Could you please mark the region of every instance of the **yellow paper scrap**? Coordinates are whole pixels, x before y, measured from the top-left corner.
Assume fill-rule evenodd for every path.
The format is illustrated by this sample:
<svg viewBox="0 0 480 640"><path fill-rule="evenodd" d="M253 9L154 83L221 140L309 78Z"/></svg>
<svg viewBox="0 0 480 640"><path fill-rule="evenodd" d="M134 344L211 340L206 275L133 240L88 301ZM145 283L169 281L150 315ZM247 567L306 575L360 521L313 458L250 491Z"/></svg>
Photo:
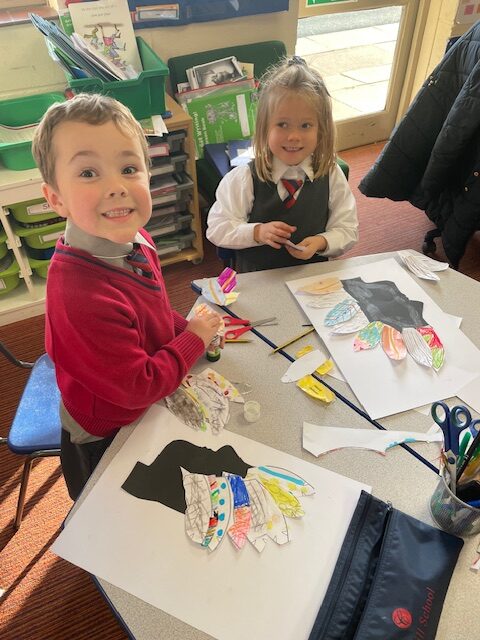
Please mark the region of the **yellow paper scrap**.
<svg viewBox="0 0 480 640"><path fill-rule="evenodd" d="M297 386L313 398L318 399L327 404L331 403L334 400L335 396L332 391L331 391L320 382L314 379L312 375L307 375L296 382Z"/></svg>

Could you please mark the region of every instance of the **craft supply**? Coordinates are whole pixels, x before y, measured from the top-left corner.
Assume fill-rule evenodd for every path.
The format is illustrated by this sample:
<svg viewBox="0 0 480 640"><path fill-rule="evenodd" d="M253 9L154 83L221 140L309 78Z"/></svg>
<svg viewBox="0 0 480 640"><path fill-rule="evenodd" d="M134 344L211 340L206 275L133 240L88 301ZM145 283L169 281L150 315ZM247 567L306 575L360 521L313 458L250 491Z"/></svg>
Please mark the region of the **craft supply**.
<svg viewBox="0 0 480 640"><path fill-rule="evenodd" d="M226 339L225 342L228 343L248 343L252 342L252 340L248 339Z"/></svg>
<svg viewBox="0 0 480 640"><path fill-rule="evenodd" d="M251 423L256 422L260 417L261 412L260 405L257 401L251 400L244 403L244 416L247 421Z"/></svg>
<svg viewBox="0 0 480 640"><path fill-rule="evenodd" d="M221 355L221 346L220 348L221 339L220 335L217 334L212 340L208 346L206 352L206 357L210 362L214 362L219 360Z"/></svg>
<svg viewBox="0 0 480 640"><path fill-rule="evenodd" d="M444 451L446 459L448 471L450 475L450 488L454 495L456 492L457 470L457 462L459 454L459 438L462 431L468 427L472 421L471 415L467 407L463 405L456 406L451 409L443 402L433 402L431 409L431 415L434 420L442 430L444 434Z"/></svg>
<svg viewBox="0 0 480 640"><path fill-rule="evenodd" d="M457 483L469 465L472 458L477 457L477 453L480 453L480 430L474 438L473 441L465 453L463 460L460 465L457 471L457 475L456 479ZM474 421L470 426L471 426L478 421Z"/></svg>
<svg viewBox="0 0 480 640"><path fill-rule="evenodd" d="M231 316L223 316L223 320L226 328L225 334L225 338L230 340L238 338L246 332L257 326L269 326L278 324L276 317L272 317L255 321L251 321L247 319L238 318ZM240 328L231 329L235 325L240 325Z"/></svg>
<svg viewBox="0 0 480 640"><path fill-rule="evenodd" d="M437 487L434 492L429 503L431 515L437 524L445 531L458 536L469 536L480 532L480 509L471 506L461 500L453 493L448 485L446 467L441 470L441 475Z"/></svg>
<svg viewBox="0 0 480 640"><path fill-rule="evenodd" d="M315 330L314 326L291 339L281 345L277 347L272 351L271 351L269 355L273 354L277 352L285 347L290 345L292 344L303 337L315 331Z"/></svg>

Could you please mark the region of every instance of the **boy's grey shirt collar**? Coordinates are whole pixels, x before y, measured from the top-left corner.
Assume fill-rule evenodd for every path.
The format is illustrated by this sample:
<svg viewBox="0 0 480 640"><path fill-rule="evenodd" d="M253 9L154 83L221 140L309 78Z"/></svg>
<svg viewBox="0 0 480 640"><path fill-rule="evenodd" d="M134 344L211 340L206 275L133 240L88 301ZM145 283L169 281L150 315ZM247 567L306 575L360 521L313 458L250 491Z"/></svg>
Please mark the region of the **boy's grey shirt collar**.
<svg viewBox="0 0 480 640"><path fill-rule="evenodd" d="M133 242L125 243L116 243L104 238L99 237L89 234L78 227L69 219L67 218L65 234L65 243L75 248L83 250L99 258L107 261L118 266L123 266L124 257L132 251L133 247ZM134 242L148 246L149 248L156 249L137 231Z"/></svg>

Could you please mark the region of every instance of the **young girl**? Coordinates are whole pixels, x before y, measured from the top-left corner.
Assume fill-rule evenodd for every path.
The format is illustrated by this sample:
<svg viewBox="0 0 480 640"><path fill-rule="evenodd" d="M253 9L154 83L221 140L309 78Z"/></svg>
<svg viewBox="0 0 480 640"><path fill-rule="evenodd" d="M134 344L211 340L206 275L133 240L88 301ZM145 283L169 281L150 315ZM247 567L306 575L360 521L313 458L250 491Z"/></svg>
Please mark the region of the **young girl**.
<svg viewBox="0 0 480 640"><path fill-rule="evenodd" d="M343 173L336 162L334 148L335 134L330 97L319 73L314 68L309 68L303 59L295 56L276 66L262 78L254 140L255 158L250 164L233 169L221 180L216 193L216 200L209 212L207 238L215 245L236 250L236 270L246 272L326 260L330 256L338 256L353 246L358 239L358 225L355 201Z"/></svg>

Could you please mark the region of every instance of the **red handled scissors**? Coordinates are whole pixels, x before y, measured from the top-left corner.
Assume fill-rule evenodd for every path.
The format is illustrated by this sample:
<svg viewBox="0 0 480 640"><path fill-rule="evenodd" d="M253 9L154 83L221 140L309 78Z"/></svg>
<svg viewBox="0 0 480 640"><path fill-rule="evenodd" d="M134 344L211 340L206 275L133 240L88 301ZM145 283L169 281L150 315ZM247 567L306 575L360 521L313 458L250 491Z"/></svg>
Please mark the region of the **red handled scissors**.
<svg viewBox="0 0 480 640"><path fill-rule="evenodd" d="M225 334L225 339L230 340L238 339L241 335L250 330L254 327L262 325L269 325L269 326L278 324L275 317L265 319L256 321L251 321L247 319L237 318L230 316L223 316L226 329ZM230 329L229 326L242 325L238 328L234 329Z"/></svg>

